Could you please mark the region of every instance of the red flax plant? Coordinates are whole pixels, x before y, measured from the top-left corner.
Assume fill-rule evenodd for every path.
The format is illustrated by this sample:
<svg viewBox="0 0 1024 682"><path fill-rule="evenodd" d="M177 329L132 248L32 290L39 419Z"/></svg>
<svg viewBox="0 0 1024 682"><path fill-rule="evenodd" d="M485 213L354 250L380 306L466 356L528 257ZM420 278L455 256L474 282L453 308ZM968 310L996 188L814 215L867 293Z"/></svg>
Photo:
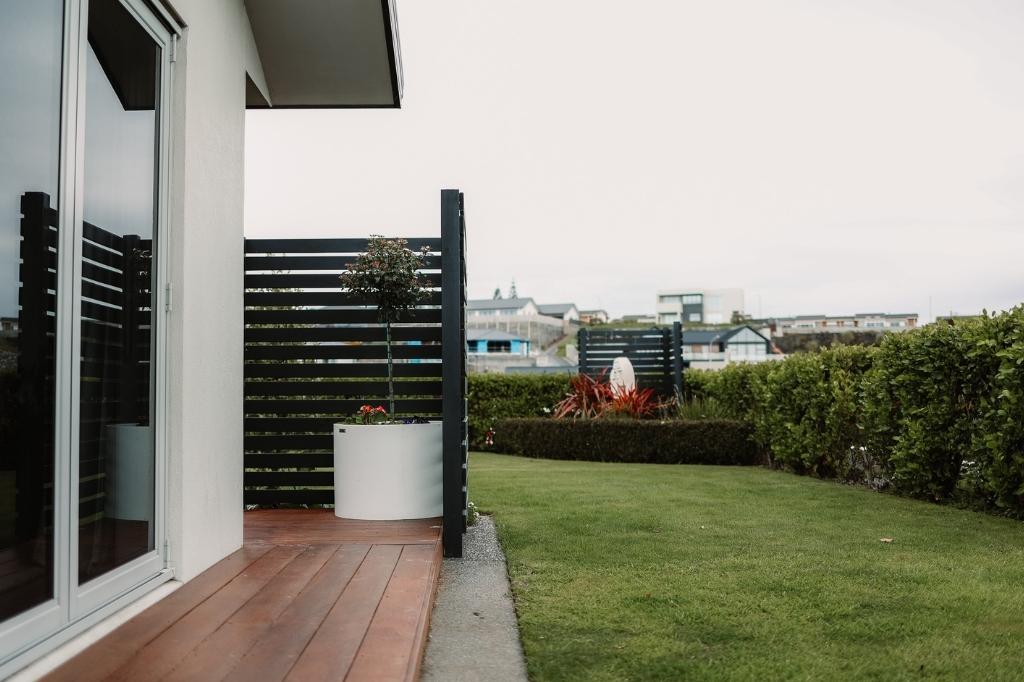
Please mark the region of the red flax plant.
<svg viewBox="0 0 1024 682"><path fill-rule="evenodd" d="M578 374L571 379L569 394L554 406L553 414L556 419L589 419L598 417L605 411L607 404L613 399L611 385L604 381L605 371L595 379L585 374Z"/></svg>
<svg viewBox="0 0 1024 682"><path fill-rule="evenodd" d="M605 417L623 417L641 419L655 416L660 406L652 389L643 389L635 387L628 389L612 387L605 379L605 371L594 378L581 373L571 380L570 391L565 398L555 405L553 413L555 418L590 419Z"/></svg>

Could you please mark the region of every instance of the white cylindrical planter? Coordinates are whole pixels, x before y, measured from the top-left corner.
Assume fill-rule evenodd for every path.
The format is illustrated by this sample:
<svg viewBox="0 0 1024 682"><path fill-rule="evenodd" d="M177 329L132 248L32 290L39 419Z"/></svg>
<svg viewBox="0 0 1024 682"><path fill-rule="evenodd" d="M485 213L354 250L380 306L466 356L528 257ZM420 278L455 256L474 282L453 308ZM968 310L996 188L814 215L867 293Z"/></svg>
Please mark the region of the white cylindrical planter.
<svg viewBox="0 0 1024 682"><path fill-rule="evenodd" d="M153 430L151 426L140 426L136 424L113 424L106 427L107 446L106 451L107 500L105 508L105 516L116 519L153 522L154 516L155 460Z"/></svg>
<svg viewBox="0 0 1024 682"><path fill-rule="evenodd" d="M369 520L392 520L430 518L442 516L443 494L442 425L440 421L424 424L357 425L334 424L334 453L335 515L342 518Z"/></svg>

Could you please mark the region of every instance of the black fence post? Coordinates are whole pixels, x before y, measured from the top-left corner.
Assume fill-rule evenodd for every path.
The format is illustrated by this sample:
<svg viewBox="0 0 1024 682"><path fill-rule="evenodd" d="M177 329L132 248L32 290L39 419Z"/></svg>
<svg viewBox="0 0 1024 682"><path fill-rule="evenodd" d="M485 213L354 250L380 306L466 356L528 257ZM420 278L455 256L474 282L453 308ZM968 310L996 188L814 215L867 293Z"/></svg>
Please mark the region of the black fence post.
<svg viewBox="0 0 1024 682"><path fill-rule="evenodd" d="M52 460L54 392L53 376L54 370L55 338L59 321L55 315L53 335L48 333L50 303L48 291L49 223L50 196L44 193L28 192L21 196L20 289L19 293L17 381L17 447L24 454L17 459L17 478L15 535L20 541L32 538L46 525L44 481L53 477L45 474ZM46 443L41 453L39 443Z"/></svg>
<svg viewBox="0 0 1024 682"><path fill-rule="evenodd" d="M672 333L673 378L676 396L679 401L683 401L683 367L682 334L682 326L680 321L673 322Z"/></svg>
<svg viewBox="0 0 1024 682"><path fill-rule="evenodd" d="M442 319L442 371L443 517L442 534L443 552L446 557L461 557L463 552L463 536L466 520L466 432L467 426L466 403L465 283L464 240L461 193L457 190L441 190Z"/></svg>
<svg viewBox="0 0 1024 682"><path fill-rule="evenodd" d="M589 336L589 331L585 328L581 328L578 332L578 372L581 374L589 374L587 348Z"/></svg>

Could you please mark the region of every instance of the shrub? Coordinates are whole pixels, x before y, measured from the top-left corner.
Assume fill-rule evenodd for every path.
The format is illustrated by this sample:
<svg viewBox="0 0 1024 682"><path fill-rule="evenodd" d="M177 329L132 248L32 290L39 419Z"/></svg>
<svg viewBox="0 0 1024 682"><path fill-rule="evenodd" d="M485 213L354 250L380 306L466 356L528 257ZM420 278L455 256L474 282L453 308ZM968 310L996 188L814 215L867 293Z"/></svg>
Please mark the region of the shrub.
<svg viewBox="0 0 1024 682"><path fill-rule="evenodd" d="M537 417L546 415L545 408L550 411L569 392L570 374L521 375L517 374L471 374L468 378L468 406L470 447L477 449L485 448L485 436L488 430L494 428L499 419L517 417Z"/></svg>
<svg viewBox="0 0 1024 682"><path fill-rule="evenodd" d="M752 465L762 463L761 451L752 440L752 430L747 424L734 420L672 421L610 419L582 420L533 419L504 419L497 424L494 449L502 453L554 459L636 463Z"/></svg>
<svg viewBox="0 0 1024 682"><path fill-rule="evenodd" d="M588 375L580 373L573 376L570 381L569 390L565 397L557 403L553 409L554 417L560 419L566 418L581 419L596 418L604 412L613 398L613 392L610 385L604 379L603 373L597 378L593 378Z"/></svg>

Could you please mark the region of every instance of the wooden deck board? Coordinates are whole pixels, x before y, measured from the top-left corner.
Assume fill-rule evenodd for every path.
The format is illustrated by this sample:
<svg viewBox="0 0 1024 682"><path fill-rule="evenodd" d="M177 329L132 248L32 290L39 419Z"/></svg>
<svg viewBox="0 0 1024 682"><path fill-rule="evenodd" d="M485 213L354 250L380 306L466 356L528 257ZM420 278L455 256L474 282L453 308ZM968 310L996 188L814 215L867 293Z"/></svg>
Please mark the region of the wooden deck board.
<svg viewBox="0 0 1024 682"><path fill-rule="evenodd" d="M260 681L342 679L407 680L417 677L441 558L439 520L383 522L349 521L335 518L329 510L270 510L245 513L245 546L97 642L44 679L53 680L217 680Z"/></svg>

